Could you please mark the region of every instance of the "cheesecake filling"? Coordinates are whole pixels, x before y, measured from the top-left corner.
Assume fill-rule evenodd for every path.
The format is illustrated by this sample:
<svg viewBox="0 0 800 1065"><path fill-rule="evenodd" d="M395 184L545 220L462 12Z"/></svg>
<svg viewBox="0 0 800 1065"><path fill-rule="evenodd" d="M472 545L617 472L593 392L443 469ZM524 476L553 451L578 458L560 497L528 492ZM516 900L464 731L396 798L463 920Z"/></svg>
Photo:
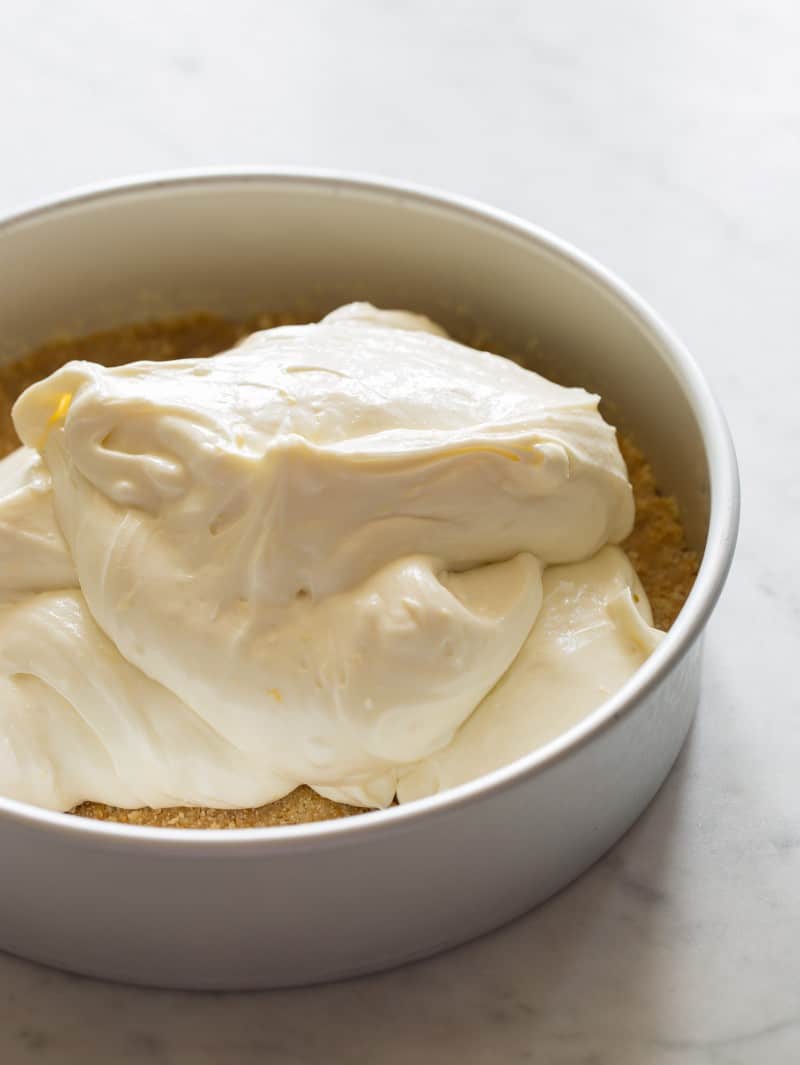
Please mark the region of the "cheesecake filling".
<svg viewBox="0 0 800 1065"><path fill-rule="evenodd" d="M637 669L659 640L642 587L618 544L633 527L633 496L614 431L597 412L598 396L556 385L506 359L458 344L423 316L354 303L313 324L266 329L217 357L112 367L74 361L24 392L13 411L22 447L0 463L0 794L63 811L86 799L121 807L193 805L227 808L259 806L305 783L329 798L371 807L418 798L474 778L544 744L599 705Z"/></svg>

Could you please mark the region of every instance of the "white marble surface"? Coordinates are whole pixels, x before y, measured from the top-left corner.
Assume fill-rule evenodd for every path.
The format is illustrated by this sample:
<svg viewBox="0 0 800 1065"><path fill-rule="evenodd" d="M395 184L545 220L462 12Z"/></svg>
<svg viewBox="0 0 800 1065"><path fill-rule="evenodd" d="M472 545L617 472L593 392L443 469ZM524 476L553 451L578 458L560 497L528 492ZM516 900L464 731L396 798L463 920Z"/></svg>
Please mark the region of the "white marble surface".
<svg viewBox="0 0 800 1065"><path fill-rule="evenodd" d="M467 193L532 218L592 252L638 287L689 342L723 400L737 441L743 477L743 523L738 560L708 637L704 703L696 726L675 772L648 812L606 859L548 905L492 936L432 961L370 979L302 991L224 996L154 992L102 985L0 955L0 1061L7 1065L331 1063L635 1065L789 1063L800 1061L800 703L795 682L800 615L800 587L794 549L800 530L797 301L800 240L800 10L794 0L700 0L531 3L247 2L120 3L7 0L0 9L0 96L3 118L0 211L80 183L160 168L229 163L304 163L381 172Z"/></svg>

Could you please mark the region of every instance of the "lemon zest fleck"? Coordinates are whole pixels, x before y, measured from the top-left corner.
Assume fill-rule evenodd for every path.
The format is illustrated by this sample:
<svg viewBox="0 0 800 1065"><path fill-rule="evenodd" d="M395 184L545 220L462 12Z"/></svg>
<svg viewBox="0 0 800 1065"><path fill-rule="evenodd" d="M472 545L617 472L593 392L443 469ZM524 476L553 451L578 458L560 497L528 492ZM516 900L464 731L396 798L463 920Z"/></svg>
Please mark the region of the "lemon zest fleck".
<svg viewBox="0 0 800 1065"><path fill-rule="evenodd" d="M69 409L73 398L73 393L64 393L61 396L55 408L48 421L48 425L54 425L65 417Z"/></svg>
<svg viewBox="0 0 800 1065"><path fill-rule="evenodd" d="M44 449L51 428L65 418L71 404L73 397L73 393L63 393L48 420L40 441L38 442L37 447L40 451Z"/></svg>

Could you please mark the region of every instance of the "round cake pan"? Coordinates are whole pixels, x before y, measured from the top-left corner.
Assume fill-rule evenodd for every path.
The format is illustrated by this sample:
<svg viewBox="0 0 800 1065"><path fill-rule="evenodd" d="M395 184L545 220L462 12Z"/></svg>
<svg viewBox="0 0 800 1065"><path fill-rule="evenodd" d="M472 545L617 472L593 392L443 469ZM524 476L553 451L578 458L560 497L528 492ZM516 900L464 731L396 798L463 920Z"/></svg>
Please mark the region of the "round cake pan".
<svg viewBox="0 0 800 1065"><path fill-rule="evenodd" d="M542 901L587 868L623 834L658 790L682 746L698 700L702 634L731 562L738 521L737 471L729 433L701 372L675 337L628 287L579 252L534 226L463 199L384 181L325 172L247 170L170 175L94 188L0 220L0 359L10 359L50 336L201 309L241 315L277 308L323 311L353 299L425 312L462 337L480 327L524 360L602 393L615 421L631 432L652 462L662 487L677 496L691 543L703 556L697 583L667 638L628 684L588 718L545 747L468 785L425 800L348 819L293 827L225 831L171 830L100 823L0 799L0 949L97 977L150 985L228 989L295 985L365 973L428 955L493 929Z"/></svg>

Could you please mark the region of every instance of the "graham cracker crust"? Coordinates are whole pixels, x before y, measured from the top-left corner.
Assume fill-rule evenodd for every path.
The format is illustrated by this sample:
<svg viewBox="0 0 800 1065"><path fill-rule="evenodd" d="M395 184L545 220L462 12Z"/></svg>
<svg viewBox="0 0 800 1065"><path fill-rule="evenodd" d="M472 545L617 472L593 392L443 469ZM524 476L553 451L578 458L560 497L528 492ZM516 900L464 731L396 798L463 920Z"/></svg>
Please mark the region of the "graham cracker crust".
<svg viewBox="0 0 800 1065"><path fill-rule="evenodd" d="M228 348L254 330L309 320L286 313L263 314L244 322L231 321L215 315L200 313L186 317L126 326L76 339L67 338L51 341L21 359L0 367L0 458L20 446L11 421L11 408L18 395L29 385L53 372L67 361L78 358L113 366L140 360L160 361L210 355ZM621 451L628 467L636 505L635 527L623 546L632 561L650 601L656 626L667 631L677 616L692 587L698 568L697 554L688 547L676 500L660 492L649 462L631 439L618 433ZM70 812L79 816L143 826L222 829L266 827L313 822L361 814L364 810L323 798L304 785L279 800L254 809L224 810L196 807L121 809L87 801Z"/></svg>

